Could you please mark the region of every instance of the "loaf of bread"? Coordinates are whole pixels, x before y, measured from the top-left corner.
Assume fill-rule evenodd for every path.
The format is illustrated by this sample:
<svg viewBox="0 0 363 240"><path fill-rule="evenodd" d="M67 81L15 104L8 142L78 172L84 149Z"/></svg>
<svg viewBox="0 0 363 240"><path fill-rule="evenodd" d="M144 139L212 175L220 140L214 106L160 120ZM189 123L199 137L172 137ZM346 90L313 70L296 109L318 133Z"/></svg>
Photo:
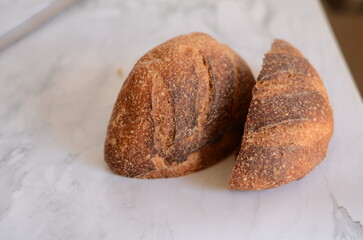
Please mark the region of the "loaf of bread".
<svg viewBox="0 0 363 240"><path fill-rule="evenodd" d="M233 190L257 190L273 188L302 178L321 162L326 155L327 147L333 131L333 115L324 86L317 72L298 50L285 41L275 40L270 51L265 56L262 70L253 89L251 103L249 109L240 150L232 172L229 188Z"/></svg>
<svg viewBox="0 0 363 240"><path fill-rule="evenodd" d="M200 33L192 33L174 38L156 47L144 55L135 65L122 87L115 104L109 124L105 145L105 159L113 172L123 176L139 178L162 178L182 176L204 168L216 162L232 152L240 145L242 132L242 124L245 119L255 81L249 69L244 61L228 47L219 43L208 35Z"/></svg>

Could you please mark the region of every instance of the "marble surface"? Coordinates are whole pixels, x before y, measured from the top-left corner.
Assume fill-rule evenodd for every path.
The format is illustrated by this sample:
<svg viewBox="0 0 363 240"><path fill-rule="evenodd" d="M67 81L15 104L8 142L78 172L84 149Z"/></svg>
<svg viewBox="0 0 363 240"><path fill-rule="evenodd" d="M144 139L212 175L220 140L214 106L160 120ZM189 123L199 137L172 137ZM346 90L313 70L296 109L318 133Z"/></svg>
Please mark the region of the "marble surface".
<svg viewBox="0 0 363 240"><path fill-rule="evenodd" d="M110 0L82 1L24 39L0 53L0 239L231 239L363 239L363 126L363 105L319 2L315 0L298 1L280 0L222 1L186 0L182 1ZM297 46L315 66L325 83L334 110L335 130L325 161L302 180L271 190L255 192L233 192L226 190L233 161L233 156L206 170L181 178L148 181L124 178L112 174L103 160L103 146L107 124L116 97L123 82L136 60L149 49L171 37L193 31L200 31L208 33L231 47L243 56L257 76L265 52L274 38L282 38ZM119 67L125 72L122 76L116 74Z"/></svg>

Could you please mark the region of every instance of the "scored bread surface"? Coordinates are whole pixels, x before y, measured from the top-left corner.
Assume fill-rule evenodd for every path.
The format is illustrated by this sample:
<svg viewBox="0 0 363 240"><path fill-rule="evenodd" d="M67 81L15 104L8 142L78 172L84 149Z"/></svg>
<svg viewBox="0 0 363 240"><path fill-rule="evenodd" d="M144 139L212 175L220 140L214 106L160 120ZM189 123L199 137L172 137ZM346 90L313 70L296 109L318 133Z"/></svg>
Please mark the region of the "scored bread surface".
<svg viewBox="0 0 363 240"><path fill-rule="evenodd" d="M208 35L200 33L192 33L174 38L156 47L143 56L135 65L122 87L115 104L109 124L105 145L105 160L114 172L122 176L141 178L161 178L182 176L204 168L220 160L237 148L240 144L243 124L251 97L251 90L255 83L252 75L248 67L242 59L228 47L219 43Z"/></svg>
<svg viewBox="0 0 363 240"><path fill-rule="evenodd" d="M326 155L327 147L333 131L333 113L323 84L317 72L298 50L288 43L282 40L275 40L270 51L265 56L263 66L252 92L252 97L245 126L242 144L233 169L229 189L234 190L259 190L273 188L302 178L321 162Z"/></svg>

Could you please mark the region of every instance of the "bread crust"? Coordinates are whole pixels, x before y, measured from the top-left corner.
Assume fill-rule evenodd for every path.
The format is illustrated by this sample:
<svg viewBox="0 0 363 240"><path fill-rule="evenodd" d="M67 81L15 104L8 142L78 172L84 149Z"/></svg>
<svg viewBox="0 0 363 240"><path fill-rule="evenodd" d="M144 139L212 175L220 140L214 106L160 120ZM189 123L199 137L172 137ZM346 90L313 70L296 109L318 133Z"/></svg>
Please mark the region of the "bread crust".
<svg viewBox="0 0 363 240"><path fill-rule="evenodd" d="M105 144L105 159L112 171L122 176L140 178L162 178L182 176L204 168L222 159L240 145L240 137L243 131L240 123L244 122L251 97L251 91L255 81L247 65L239 56L226 46L219 43L208 35L200 33L192 33L174 38L156 47L144 55L136 64L123 85L116 101L109 124Z"/></svg>
<svg viewBox="0 0 363 240"><path fill-rule="evenodd" d="M265 55L263 67L258 77L257 82L253 89L252 98L247 117L241 148L233 169L229 187L232 190L259 190L273 188L302 178L321 162L325 156L329 142L333 132L333 113L324 86L317 72L298 50L288 43L282 40L275 40L270 51Z"/></svg>

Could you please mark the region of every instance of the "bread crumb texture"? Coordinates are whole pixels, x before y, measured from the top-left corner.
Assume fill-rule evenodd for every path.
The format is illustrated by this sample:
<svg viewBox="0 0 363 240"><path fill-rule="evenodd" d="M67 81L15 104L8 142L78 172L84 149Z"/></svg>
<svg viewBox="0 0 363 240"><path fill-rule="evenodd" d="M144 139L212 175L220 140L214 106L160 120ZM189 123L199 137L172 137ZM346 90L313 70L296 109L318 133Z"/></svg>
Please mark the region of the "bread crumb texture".
<svg viewBox="0 0 363 240"><path fill-rule="evenodd" d="M182 176L204 168L220 160L237 148L240 144L243 125L251 98L251 94L255 81L246 63L228 47L219 43L211 37L202 33L191 33L174 38L154 48L139 59L124 83L116 101L109 124L105 145L105 160L114 172L122 176L141 178L161 178Z"/></svg>
<svg viewBox="0 0 363 240"><path fill-rule="evenodd" d="M317 72L298 50L288 43L282 40L275 40L270 51L265 56L262 69L253 90L252 97L245 126L241 147L233 169L229 187L232 190L259 190L273 188L302 178L321 162L326 155L327 147L333 131L333 114L324 86Z"/></svg>

